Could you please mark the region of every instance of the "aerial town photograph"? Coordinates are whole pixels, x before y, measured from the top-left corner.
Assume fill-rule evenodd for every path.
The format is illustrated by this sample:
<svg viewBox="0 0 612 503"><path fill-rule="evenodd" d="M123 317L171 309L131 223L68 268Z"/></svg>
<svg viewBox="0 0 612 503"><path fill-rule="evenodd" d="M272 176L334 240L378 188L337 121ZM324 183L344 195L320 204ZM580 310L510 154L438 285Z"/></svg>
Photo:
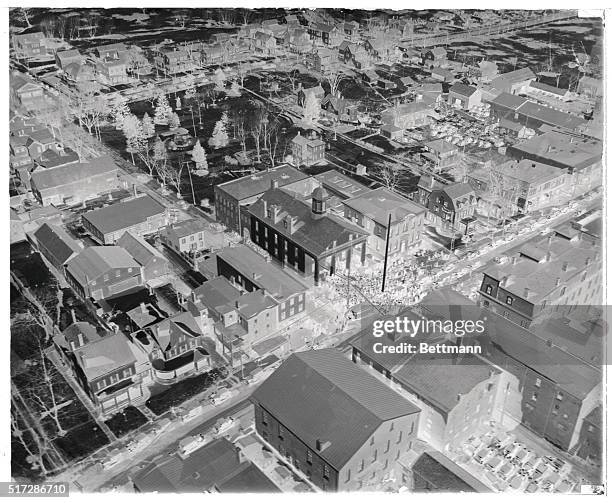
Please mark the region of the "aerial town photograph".
<svg viewBox="0 0 612 503"><path fill-rule="evenodd" d="M366 10L343 8L103 8L98 8L11 8L8 12L9 71L10 339L5 336L11 388L5 393L10 465L0 496L78 496L83 493L315 493L334 492L421 493L606 494L606 322L604 266L604 18L577 10Z"/></svg>

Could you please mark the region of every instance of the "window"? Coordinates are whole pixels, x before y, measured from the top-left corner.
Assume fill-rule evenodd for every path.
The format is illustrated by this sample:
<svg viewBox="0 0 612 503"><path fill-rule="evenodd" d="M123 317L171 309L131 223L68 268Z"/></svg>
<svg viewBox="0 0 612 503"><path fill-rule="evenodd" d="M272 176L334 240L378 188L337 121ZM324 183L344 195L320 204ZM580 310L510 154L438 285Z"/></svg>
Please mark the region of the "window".
<svg viewBox="0 0 612 503"><path fill-rule="evenodd" d="M487 285L485 290L486 292L486 294L492 294L492 285Z"/></svg>
<svg viewBox="0 0 612 503"><path fill-rule="evenodd" d="M403 433L404 432L400 431L398 437L397 443L399 444L402 441Z"/></svg>
<svg viewBox="0 0 612 503"><path fill-rule="evenodd" d="M529 322L526 320L521 320L520 322L520 326L524 328L527 328L529 326Z"/></svg>
<svg viewBox="0 0 612 503"><path fill-rule="evenodd" d="M562 393L560 392L558 392L556 398L557 400L562 401L564 397Z"/></svg>
<svg viewBox="0 0 612 503"><path fill-rule="evenodd" d="M508 319L510 318L510 312L508 311L504 311L503 314L504 317Z"/></svg>
<svg viewBox="0 0 612 503"><path fill-rule="evenodd" d="M307 453L307 463L310 465L312 465L313 460L312 451L308 450Z"/></svg>
<svg viewBox="0 0 612 503"><path fill-rule="evenodd" d="M121 276L121 271L119 270L118 269L115 273L115 275L117 278Z"/></svg>
<svg viewBox="0 0 612 503"><path fill-rule="evenodd" d="M328 480L329 480L330 476L330 473L329 466L325 464L324 467L323 473L323 477Z"/></svg>
<svg viewBox="0 0 612 503"><path fill-rule="evenodd" d="M539 388L541 385L541 380L540 378L536 378L535 383L534 385Z"/></svg>
<svg viewBox="0 0 612 503"><path fill-rule="evenodd" d="M278 437L280 440L284 440L284 430L282 426L280 424L278 427Z"/></svg>
<svg viewBox="0 0 612 503"><path fill-rule="evenodd" d="M387 440L387 444L384 452L387 453L389 452L390 448L390 440Z"/></svg>
<svg viewBox="0 0 612 503"><path fill-rule="evenodd" d="M103 279L105 282L108 281L109 277L108 274L105 274L103 278Z"/></svg>
<svg viewBox="0 0 612 503"><path fill-rule="evenodd" d="M488 300L484 300L486 301L483 301L483 306L485 307L489 307L490 305L489 301Z"/></svg>
<svg viewBox="0 0 612 503"><path fill-rule="evenodd" d="M534 392L531 397L531 400L535 402L536 402L538 398L538 394L535 392Z"/></svg>
<svg viewBox="0 0 612 503"><path fill-rule="evenodd" d="M506 304L508 305L512 305L513 299L512 297L508 296L507 296L506 300Z"/></svg>
<svg viewBox="0 0 612 503"><path fill-rule="evenodd" d="M266 411L262 411L262 423L263 425L267 425L268 423L267 424L268 419L268 415L267 415Z"/></svg>

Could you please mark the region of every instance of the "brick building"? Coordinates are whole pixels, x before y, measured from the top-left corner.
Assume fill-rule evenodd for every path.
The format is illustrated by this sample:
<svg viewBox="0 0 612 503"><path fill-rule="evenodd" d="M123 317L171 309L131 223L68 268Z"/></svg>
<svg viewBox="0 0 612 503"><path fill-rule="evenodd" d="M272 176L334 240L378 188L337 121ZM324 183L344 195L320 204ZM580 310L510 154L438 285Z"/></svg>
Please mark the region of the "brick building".
<svg viewBox="0 0 612 503"><path fill-rule="evenodd" d="M293 354L251 395L255 408L256 432L282 455L289 463L302 472L316 485L325 491L359 490L381 490L384 485L383 479L392 477L400 455L411 448L419 423L419 409L345 357L335 348Z"/></svg>

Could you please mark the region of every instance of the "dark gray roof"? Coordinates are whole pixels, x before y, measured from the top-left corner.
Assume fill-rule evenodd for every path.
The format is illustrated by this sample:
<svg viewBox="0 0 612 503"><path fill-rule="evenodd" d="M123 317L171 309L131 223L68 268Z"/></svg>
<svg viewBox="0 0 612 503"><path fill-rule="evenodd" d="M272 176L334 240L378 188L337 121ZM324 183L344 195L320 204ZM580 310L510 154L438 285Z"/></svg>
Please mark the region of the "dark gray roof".
<svg viewBox="0 0 612 503"><path fill-rule="evenodd" d="M189 455L186 459L182 459L176 454L150 463L133 477L133 482L140 492L158 492L162 493L171 492L196 492L200 493L210 490L217 484L221 484L230 480L251 463L240 463L234 445L225 438L218 438Z"/></svg>
<svg viewBox="0 0 612 503"><path fill-rule="evenodd" d="M464 492L477 492L481 493L492 492L490 488L481 482L471 474L437 451L425 451L418 459L412 467L412 472L420 478L426 480L428 487L428 491L441 492L451 492L455 493Z"/></svg>
<svg viewBox="0 0 612 503"><path fill-rule="evenodd" d="M477 87L467 85L462 83L456 83L450 88L449 92L453 92L459 94L463 96L469 97L477 91Z"/></svg>
<svg viewBox="0 0 612 503"><path fill-rule="evenodd" d="M360 238L366 238L367 233L360 228L328 213L320 218L314 218L309 204L295 198L281 189L270 189L262 195L260 199L249 207L248 211L306 250L317 256L332 248L335 241L337 247ZM279 218L276 224L268 218L264 210L264 200L268 208L275 204L279 209ZM294 232L290 235L284 226L283 219L287 217L294 217L297 221Z"/></svg>
<svg viewBox="0 0 612 503"><path fill-rule="evenodd" d="M97 158L91 159L87 162L66 165L51 169L41 170L32 174L32 178L38 191L62 186L72 184L80 180L86 179L90 177L106 174L117 173L118 167L109 156L102 156Z"/></svg>
<svg viewBox="0 0 612 503"><path fill-rule="evenodd" d="M106 207L90 211L84 214L82 218L90 223L101 232L105 234L127 228L146 221L150 217L164 213L166 208L148 195L142 196L116 203Z"/></svg>
<svg viewBox="0 0 612 503"><path fill-rule="evenodd" d="M363 445L383 422L420 412L418 408L344 356L336 348L294 353L253 393L252 399L264 408L311 449L316 452L328 463L336 469L341 469ZM331 444L320 452L316 450L317 439Z"/></svg>
<svg viewBox="0 0 612 503"><path fill-rule="evenodd" d="M81 252L81 250L76 241L69 236L63 229L52 224L44 223L34 232L34 236L38 244L43 247L60 263L65 263L73 254Z"/></svg>

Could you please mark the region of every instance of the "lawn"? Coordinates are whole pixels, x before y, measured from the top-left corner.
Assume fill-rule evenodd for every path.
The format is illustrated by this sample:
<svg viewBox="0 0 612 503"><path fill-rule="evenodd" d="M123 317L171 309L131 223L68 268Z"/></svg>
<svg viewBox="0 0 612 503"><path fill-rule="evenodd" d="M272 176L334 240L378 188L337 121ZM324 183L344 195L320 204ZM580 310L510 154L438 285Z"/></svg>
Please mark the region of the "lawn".
<svg viewBox="0 0 612 503"><path fill-rule="evenodd" d="M160 415L174 407L178 406L187 400L204 391L217 381L227 376L227 370L218 368L206 373L187 378L163 389L162 391L154 395L146 402L146 406L156 415Z"/></svg>
<svg viewBox="0 0 612 503"><path fill-rule="evenodd" d="M114 415L109 419L105 423L117 437L121 437L147 423L147 418L136 408L132 406L128 406L123 410Z"/></svg>

